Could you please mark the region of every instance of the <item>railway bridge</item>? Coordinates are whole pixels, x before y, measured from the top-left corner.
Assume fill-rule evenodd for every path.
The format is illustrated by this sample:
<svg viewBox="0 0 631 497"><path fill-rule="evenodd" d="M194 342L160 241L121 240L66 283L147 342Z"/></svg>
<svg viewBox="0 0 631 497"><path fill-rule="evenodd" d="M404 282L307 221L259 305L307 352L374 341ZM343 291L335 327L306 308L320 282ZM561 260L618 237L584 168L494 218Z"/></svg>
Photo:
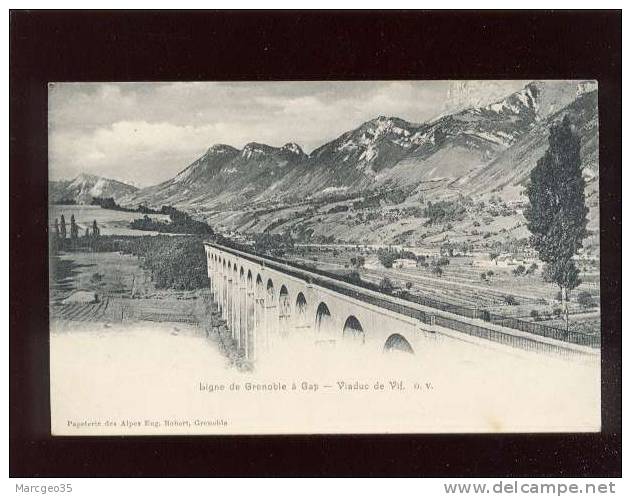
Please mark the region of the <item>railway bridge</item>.
<svg viewBox="0 0 631 497"><path fill-rule="evenodd" d="M396 297L348 283L324 274L278 260L210 242L204 242L212 297L226 322L238 347L248 360L255 360L258 355L291 336L299 336L315 343L334 346L340 343L360 346L386 352L393 351L413 353L421 347L431 347L433 342L443 335L460 335L477 340L484 339L525 349L568 354L590 353L589 348L510 330L490 324L482 326L472 320L419 305Z"/></svg>

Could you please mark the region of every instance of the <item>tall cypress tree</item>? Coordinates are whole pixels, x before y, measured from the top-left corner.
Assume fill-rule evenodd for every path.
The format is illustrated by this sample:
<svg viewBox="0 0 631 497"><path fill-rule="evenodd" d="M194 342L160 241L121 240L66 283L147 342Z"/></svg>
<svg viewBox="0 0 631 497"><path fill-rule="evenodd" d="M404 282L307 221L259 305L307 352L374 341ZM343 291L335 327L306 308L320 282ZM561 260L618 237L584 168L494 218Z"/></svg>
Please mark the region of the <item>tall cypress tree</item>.
<svg viewBox="0 0 631 497"><path fill-rule="evenodd" d="M71 239L76 240L78 237L78 227L75 221L75 218L73 213L71 216L70 233L70 235Z"/></svg>
<svg viewBox="0 0 631 497"><path fill-rule="evenodd" d="M588 209L585 204L585 182L582 175L580 155L580 139L573 130L567 114L561 122L550 127L549 148L538 161L536 167L532 170L526 192L530 202L524 213L531 236L531 244L538 251L540 259L545 262L544 277L559 286L565 309L566 329L569 329L569 312L568 307L569 293L580 284L579 271L575 264L574 257L582 246L582 242L586 235L587 215Z"/></svg>
<svg viewBox="0 0 631 497"><path fill-rule="evenodd" d="M66 239L67 232L66 228L66 224L64 215L62 214L60 218L61 219L60 224L60 234L62 239Z"/></svg>

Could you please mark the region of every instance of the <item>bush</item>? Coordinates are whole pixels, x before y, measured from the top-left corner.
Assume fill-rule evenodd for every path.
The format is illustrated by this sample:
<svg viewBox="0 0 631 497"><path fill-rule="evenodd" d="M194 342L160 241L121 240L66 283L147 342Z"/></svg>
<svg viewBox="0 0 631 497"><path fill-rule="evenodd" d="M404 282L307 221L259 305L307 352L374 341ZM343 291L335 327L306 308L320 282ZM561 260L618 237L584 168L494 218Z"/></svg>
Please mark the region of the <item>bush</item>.
<svg viewBox="0 0 631 497"><path fill-rule="evenodd" d="M343 212L345 212L349 210L349 207L346 205L337 205L328 210L328 213L331 214Z"/></svg>
<svg viewBox="0 0 631 497"><path fill-rule="evenodd" d="M206 222L194 220L188 214L168 206L162 206L162 214L168 214L170 218L170 222L164 222L152 219L146 214L141 219L136 219L130 222L130 228L133 229L148 231L156 231L161 233L186 234L213 235L213 229Z"/></svg>
<svg viewBox="0 0 631 497"><path fill-rule="evenodd" d="M396 259L408 259L416 261L417 259L416 255L412 252L408 251L404 251L383 249L378 249L377 255L380 262L383 266L387 268L391 268L393 264Z"/></svg>
<svg viewBox="0 0 631 497"><path fill-rule="evenodd" d="M423 213L423 217L427 218L426 226L439 223L443 223L451 221L457 221L463 219L464 215L466 211L464 207L453 201L441 201L433 203L429 202Z"/></svg>
<svg viewBox="0 0 631 497"><path fill-rule="evenodd" d="M596 303L592 295L592 294L587 291L582 291L578 294L577 299L578 303L584 308L589 308L593 307L597 304Z"/></svg>
<svg viewBox="0 0 631 497"><path fill-rule="evenodd" d="M381 281L379 285L379 290L382 292L386 293L390 293L393 291L394 287L393 283L391 281L388 277L384 277Z"/></svg>
<svg viewBox="0 0 631 497"><path fill-rule="evenodd" d="M362 282L361 276L359 272L357 271L351 271L346 278L348 282L355 284L359 284L359 286Z"/></svg>
<svg viewBox="0 0 631 497"><path fill-rule="evenodd" d="M562 309L558 307L557 307L553 309L553 315L558 318L559 317L560 317L562 313Z"/></svg>
<svg viewBox="0 0 631 497"><path fill-rule="evenodd" d="M526 275L530 274L534 274L537 269L538 269L538 265L536 263L532 263L526 271L525 273Z"/></svg>
<svg viewBox="0 0 631 497"><path fill-rule="evenodd" d="M538 320L539 318L539 312L537 310L533 309L530 313L531 318L535 319L533 320Z"/></svg>
<svg viewBox="0 0 631 497"><path fill-rule="evenodd" d="M487 275L487 273L483 272L480 274L480 278L484 281L486 281Z"/></svg>
<svg viewBox="0 0 631 497"><path fill-rule="evenodd" d="M505 304L513 306L516 305L518 305L518 303L514 296L510 295L505 295L503 298Z"/></svg>
<svg viewBox="0 0 631 497"><path fill-rule="evenodd" d="M486 272L488 273L486 273L489 278L493 276L494 276L494 271L490 270L488 271Z"/></svg>
<svg viewBox="0 0 631 497"><path fill-rule="evenodd" d="M440 266L436 265L432 265L431 267L431 271L433 275L434 274L438 276L442 276L443 272L442 268Z"/></svg>
<svg viewBox="0 0 631 497"><path fill-rule="evenodd" d="M351 257L350 262L352 266L360 268L364 266L365 262L365 257L361 256L356 256L358 257Z"/></svg>
<svg viewBox="0 0 631 497"><path fill-rule="evenodd" d="M526 270L525 266L524 266L520 264L513 270L513 275L516 276L520 276L524 274Z"/></svg>

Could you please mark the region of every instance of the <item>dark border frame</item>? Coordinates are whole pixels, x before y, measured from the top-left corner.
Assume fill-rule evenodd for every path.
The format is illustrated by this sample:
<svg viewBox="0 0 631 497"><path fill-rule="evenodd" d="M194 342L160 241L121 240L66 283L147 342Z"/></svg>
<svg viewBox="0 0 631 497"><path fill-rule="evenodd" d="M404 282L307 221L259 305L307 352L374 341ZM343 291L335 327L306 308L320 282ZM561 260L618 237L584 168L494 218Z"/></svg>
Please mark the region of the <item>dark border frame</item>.
<svg viewBox="0 0 631 497"><path fill-rule="evenodd" d="M97 11L11 11L10 22L10 475L15 477L146 476L504 476L584 476L617 477L621 475L621 51L622 11ZM594 434L303 436L149 437L50 437L47 260L47 82L51 81L407 79L476 79L595 79L599 80L601 231L602 264L601 288L603 307L602 432Z"/></svg>

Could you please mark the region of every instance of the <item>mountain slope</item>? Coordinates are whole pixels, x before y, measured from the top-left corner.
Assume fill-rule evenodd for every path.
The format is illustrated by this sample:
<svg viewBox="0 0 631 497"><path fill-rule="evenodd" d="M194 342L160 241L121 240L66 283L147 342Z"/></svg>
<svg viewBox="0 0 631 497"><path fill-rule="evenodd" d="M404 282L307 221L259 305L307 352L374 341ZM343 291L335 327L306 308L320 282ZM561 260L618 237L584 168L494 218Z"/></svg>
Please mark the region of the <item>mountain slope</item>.
<svg viewBox="0 0 631 497"><path fill-rule="evenodd" d="M549 128L554 121L559 120L566 114L570 116L577 133L581 138L581 157L587 179L595 179L598 175L598 133L597 92L593 91L580 96L568 106L553 114L538 124L529 134L525 136L512 147L501 153L490 164L475 175L466 179L467 187L471 193L478 194L505 189L515 191L520 190L524 182L528 179L530 171L534 168L538 159L542 157L548 146Z"/></svg>
<svg viewBox="0 0 631 497"><path fill-rule="evenodd" d="M597 128L595 92L587 92L577 98L577 94L589 87L582 83L562 81L531 82L521 90L489 105L462 110L427 123L415 124L396 117L379 116L321 146L307 156L296 144L290 143L280 148L251 142L241 150L225 145L216 145L171 180L130 194L121 199L127 206L144 203L158 207L167 204L202 210L223 210L267 203L290 203L333 193L360 194L378 188L400 188L414 196L447 196L455 194L484 193L519 186L542 152L550 122L565 111L575 113L581 122L580 131L590 136L585 147L597 151ZM597 163L597 156L588 160Z"/></svg>
<svg viewBox="0 0 631 497"><path fill-rule="evenodd" d="M49 182L49 201L53 203L63 200L71 200L79 204L90 204L93 198L100 197L106 198L111 197L117 201L126 196L132 194L138 190L136 187L122 182L94 175L85 174L81 174L72 180L64 181L53 181Z"/></svg>
<svg viewBox="0 0 631 497"><path fill-rule="evenodd" d="M203 205L230 205L251 201L263 192L273 186L274 182L288 172L294 166L304 161L307 157L299 146L291 142L279 148L253 142L248 144L241 150L225 145L215 145L209 148L206 153L172 179L155 186L144 189L122 199L123 204L174 205L178 206Z"/></svg>

